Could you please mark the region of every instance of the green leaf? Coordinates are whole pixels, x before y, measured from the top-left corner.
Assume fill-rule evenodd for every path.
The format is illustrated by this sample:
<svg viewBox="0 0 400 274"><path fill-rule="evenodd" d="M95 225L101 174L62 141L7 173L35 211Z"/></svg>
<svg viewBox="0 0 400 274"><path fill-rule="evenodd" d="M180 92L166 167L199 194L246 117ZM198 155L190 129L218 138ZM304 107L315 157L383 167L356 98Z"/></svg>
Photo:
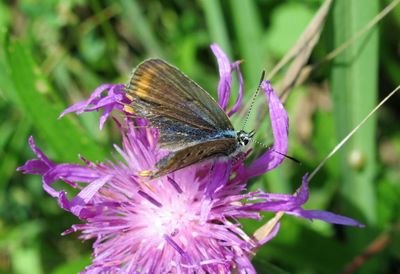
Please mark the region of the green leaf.
<svg viewBox="0 0 400 274"><path fill-rule="evenodd" d="M0 2L0 27L8 27L9 25L12 21L11 19L12 15L11 9L7 9L7 7L4 2Z"/></svg>
<svg viewBox="0 0 400 274"><path fill-rule="evenodd" d="M331 75L331 87L333 98L337 137L338 142L360 122L377 103L378 52L377 30L375 29L341 54L334 63ZM374 182L376 170L376 118L372 117L357 133L339 154L341 160L340 170L343 194L353 209L346 212L353 217L358 217L371 223L376 223L376 210ZM336 48L353 36L370 20L377 14L379 3L374 1L353 0L355 1L340 0L335 2L334 8L333 23L334 39L333 44ZM352 162L351 157L358 154L361 158L361 163Z"/></svg>
<svg viewBox="0 0 400 274"><path fill-rule="evenodd" d="M4 45L4 55L6 68L1 70L7 72L8 76L11 80L13 87L11 90L6 89L10 86L1 86L9 99L15 103L23 114L25 119L29 120L37 130L41 138L46 141L46 144L53 148L58 159L69 160L76 160L78 154L82 154L91 159L101 160L105 154L103 150L91 140L90 140L86 131L76 123L76 119L72 120L70 116L59 120L56 119L65 108L65 106L52 89L47 80L35 63L30 53L21 42L14 40L10 41L5 38Z"/></svg>
<svg viewBox="0 0 400 274"><path fill-rule="evenodd" d="M39 274L43 273L41 261L40 254L39 246L35 245L30 247L20 248L16 250L12 253L12 262L13 268L16 274L23 274L28 273L35 274Z"/></svg>
<svg viewBox="0 0 400 274"><path fill-rule="evenodd" d="M278 7L272 15L271 21L271 25L266 36L266 40L268 41L268 46L277 56L282 57L290 50L304 30L311 19L312 19L314 11L311 11L307 6L300 2L288 2Z"/></svg>
<svg viewBox="0 0 400 274"><path fill-rule="evenodd" d="M330 79L337 138L338 143L377 105L378 53L378 42L377 29L375 28L347 49L334 61ZM377 225L377 203L375 187L376 166L376 116L373 116L349 141L338 154L340 160L338 173L344 209L341 213L361 221L369 225ZM374 0L367 1L361 0L350 1L346 0L339 0L334 2L332 23L333 29L333 47L338 47L353 36L378 13L379 2ZM349 240L348 245L355 250L365 248L374 237L373 231L369 230L356 231L352 230L345 230ZM376 260L369 260L361 269L361 273L375 273L380 271L380 263Z"/></svg>
<svg viewBox="0 0 400 274"><path fill-rule="evenodd" d="M240 52L240 57L244 59L243 70L248 87L256 87L258 84L261 72L265 64L265 57L268 56L266 51L262 47L261 41L262 33L262 28L260 15L254 1L230 1L231 8L232 12L234 29L237 36Z"/></svg>
<svg viewBox="0 0 400 274"><path fill-rule="evenodd" d="M121 0L122 10L122 15L136 33L136 35L143 44L147 51L150 56L153 55L160 57L164 55L161 47L157 39L152 33L155 33L152 29L150 24L145 16L143 16L143 12L140 5L138 4L136 0Z"/></svg>
<svg viewBox="0 0 400 274"><path fill-rule="evenodd" d="M69 262L63 264L56 268L52 273L53 274L64 274L77 273L81 271L87 266L91 264L90 254L85 254L87 255L82 255L79 259Z"/></svg>
<svg viewBox="0 0 400 274"><path fill-rule="evenodd" d="M9 121L11 122L6 121L0 129L3 134L7 135L7 129L3 129L8 126L12 128L12 133L10 137L7 141L7 144L4 148L4 152L0 151L0 156L5 158L0 163L0 178L2 178L0 185L0 190L6 189L8 183L10 178L15 174L15 167L19 166L18 161L20 157L20 153L27 144L27 141L32 125L31 121L26 119L19 121L16 125L16 118ZM9 124L12 123L13 125Z"/></svg>
<svg viewBox="0 0 400 274"><path fill-rule="evenodd" d="M201 0L200 2L203 8L208 29L209 30L212 42L216 42L225 52L232 59L232 50L231 50L228 36L226 26L221 8L219 1L209 0Z"/></svg>
<svg viewBox="0 0 400 274"><path fill-rule="evenodd" d="M262 258L257 257L253 262L255 269L256 267L257 273L280 274L289 274L289 272L285 271L282 269L270 263L264 259Z"/></svg>
<svg viewBox="0 0 400 274"><path fill-rule="evenodd" d="M332 236L324 236L317 232L311 230L309 222L304 220L300 221L289 220L290 217L285 217L286 219L282 221L279 233L272 241L260 248L255 256L254 261L267 259L270 261L279 261L285 263L284 269L290 272L290 266L297 268L294 272L292 268L293 273L302 273L301 270L308 269L314 271L309 273L340 273L346 263L354 257L356 253L351 251L344 245L334 241Z"/></svg>

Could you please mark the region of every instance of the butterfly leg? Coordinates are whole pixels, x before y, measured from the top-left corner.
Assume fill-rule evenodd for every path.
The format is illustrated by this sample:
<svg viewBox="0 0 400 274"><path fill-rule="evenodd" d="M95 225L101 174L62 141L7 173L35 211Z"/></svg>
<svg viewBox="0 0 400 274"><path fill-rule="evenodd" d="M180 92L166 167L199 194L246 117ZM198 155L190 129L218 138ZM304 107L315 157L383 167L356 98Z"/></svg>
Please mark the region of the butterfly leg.
<svg viewBox="0 0 400 274"><path fill-rule="evenodd" d="M209 175L210 180L212 180L212 177L213 179L216 163L216 159L212 159L211 162L212 160L212 164L210 168L209 172L208 176Z"/></svg>
<svg viewBox="0 0 400 274"><path fill-rule="evenodd" d="M143 170L138 173L138 183L141 187L146 188L152 192L152 193L156 193L156 189L155 188L151 186L152 179L151 177L154 173L153 171L149 170Z"/></svg>

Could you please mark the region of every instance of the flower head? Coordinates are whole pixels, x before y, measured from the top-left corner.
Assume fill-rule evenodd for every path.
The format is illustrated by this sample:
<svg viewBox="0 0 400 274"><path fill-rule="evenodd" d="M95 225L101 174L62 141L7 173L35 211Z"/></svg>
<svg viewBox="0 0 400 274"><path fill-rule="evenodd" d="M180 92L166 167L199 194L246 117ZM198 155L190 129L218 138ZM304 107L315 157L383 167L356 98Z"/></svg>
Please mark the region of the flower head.
<svg viewBox="0 0 400 274"><path fill-rule="evenodd" d="M224 160L215 160L194 165L149 182L138 176L140 171L149 169L166 153L157 147L157 130L136 125L146 125L146 121L132 118L127 114L122 122L117 122L122 136L122 147L114 146L120 156L111 161L96 164L81 157L83 164L57 164L48 159L30 137L29 143L37 158L28 161L17 170L25 173L42 175L43 189L58 200L60 206L83 220L82 224L73 225L63 235L80 230L82 239L94 239L92 264L84 270L88 273L170 273L225 273L235 269L241 273L256 273L249 259L254 250L272 238L279 231L279 224L262 239L255 239L243 231L238 219L243 218L261 219L260 211L280 212L311 219L320 219L333 223L360 226L358 222L349 218L322 211L303 210L302 205L308 200L308 188L306 175L298 192L294 195L272 194L261 191L246 192L246 183L249 178L257 176L278 166L283 160L282 153L286 153L288 125L287 114L268 81L264 81L261 86L267 97L274 140L274 146L247 167L242 161ZM123 86L107 84L97 88L88 100L72 106L62 113L104 110L99 123L101 128L112 110L122 111L121 102L126 103ZM240 83L238 99L229 112L230 116L237 111L242 99L243 84L238 61L231 64L226 56L217 45L212 45L212 49L217 58L220 70L220 82L218 86L219 104L226 111L231 89L231 73L236 70ZM51 185L59 179L81 191L69 201L64 190L57 191Z"/></svg>

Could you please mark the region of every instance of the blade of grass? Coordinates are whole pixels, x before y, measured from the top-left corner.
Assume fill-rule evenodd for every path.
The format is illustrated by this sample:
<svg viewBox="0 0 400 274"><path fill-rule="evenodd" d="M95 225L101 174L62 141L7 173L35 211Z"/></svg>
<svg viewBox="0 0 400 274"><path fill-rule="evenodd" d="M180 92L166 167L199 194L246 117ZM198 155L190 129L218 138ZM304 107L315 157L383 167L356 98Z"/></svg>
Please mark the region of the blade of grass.
<svg viewBox="0 0 400 274"><path fill-rule="evenodd" d="M270 80L284 67L290 62L293 61L284 76L284 79L279 82L275 87L275 89L283 101L286 101L289 94L289 90L296 84L299 76L306 64L315 46L319 40L326 18L331 6L332 0L326 0L319 9L307 26L297 41L289 51L273 68L267 75L266 79ZM266 113L266 109L264 107L259 116L262 120ZM243 109L243 110L248 109L250 102L250 100ZM245 112L241 111L240 116L243 116ZM256 126L256 131L259 129Z"/></svg>
<svg viewBox="0 0 400 274"><path fill-rule="evenodd" d="M13 131L8 141L6 146L4 147L4 151L0 151L0 155L3 160L0 163L0 176L2 179L0 185L0 190L4 190L10 182L10 178L15 174L15 167L18 166L18 160L20 157L21 153L27 145L27 140L31 130L32 124L30 120L24 119L20 121L14 119L11 121L13 124Z"/></svg>
<svg viewBox="0 0 400 274"><path fill-rule="evenodd" d="M218 44L223 48L225 52L230 58L232 61L232 50L231 50L228 36L223 14L221 9L220 2L212 0L201 0L200 2L203 8L205 16L208 29L210 33L212 42L216 42Z"/></svg>
<svg viewBox="0 0 400 274"><path fill-rule="evenodd" d="M311 54L315 46L319 40L326 18L331 6L332 0L326 0L315 15L301 36L298 41L289 52L287 55L287 58L294 58L283 79L279 84L277 89L279 94L283 101L286 101L288 95L288 91L293 87L301 71L304 67L308 61ZM282 60L282 66L285 61L285 56ZM279 70L279 63L276 68ZM274 71L270 73L273 75Z"/></svg>
<svg viewBox="0 0 400 274"><path fill-rule="evenodd" d="M400 90L400 86L398 86L398 87L388 94L375 108L368 113L364 119L347 134L332 150L321 162L309 176L308 179L310 182L315 175L330 158L343 146L368 120L372 115L374 115L377 110L388 100L397 92Z"/></svg>
<svg viewBox="0 0 400 274"><path fill-rule="evenodd" d="M9 140L10 139L15 128L15 124L14 126L15 121L13 120L4 120L6 121L1 121L0 128L0 132L2 133L0 136L0 155L1 159L3 156L2 156L5 150L5 148Z"/></svg>
<svg viewBox="0 0 400 274"><path fill-rule="evenodd" d="M145 16L143 16L143 12L140 7L136 0L121 0L122 10L122 15L129 24L136 32L137 36L146 49L149 55L154 55L160 57L164 57L163 51L157 39L153 34L154 33L151 28L150 25Z"/></svg>
<svg viewBox="0 0 400 274"><path fill-rule="evenodd" d="M19 42L14 40L10 42L7 38L4 42L6 71L13 84L13 90L5 92L14 92L12 101L18 106L26 119L29 119L37 130L39 135L45 140L47 144L53 148L58 159L69 160L76 160L78 154L82 154L92 159L102 159L105 153L88 138L88 134L79 125L69 118L58 120L56 119L65 107L52 89L36 64L28 50ZM90 146L91 142L94 146Z"/></svg>
<svg viewBox="0 0 400 274"><path fill-rule="evenodd" d="M234 29L238 42L240 50L240 55L245 61L243 64L243 68L245 79L247 79L247 83L250 83L251 87L256 87L259 81L260 74L262 70L266 60L265 61L266 51L260 46L262 45L261 40L262 29L261 22L257 8L254 1L229 1L232 13Z"/></svg>
<svg viewBox="0 0 400 274"><path fill-rule="evenodd" d="M297 56L302 55L301 53L304 51L311 51L307 49L309 48L314 49L315 44L318 40L325 21L326 16L331 7L332 0L326 0L321 6L318 11L308 25L293 47L285 55L273 68L268 74L266 78L267 79L271 80L276 74L279 71L289 62ZM309 55L307 54L307 60Z"/></svg>
<svg viewBox="0 0 400 274"><path fill-rule="evenodd" d="M90 0L90 5L99 21L101 21L100 26L104 34L105 39L108 47L109 54L112 55L114 54L118 46L117 43L117 38L114 31L112 26L110 23L110 21L104 13L100 4L98 0Z"/></svg>
<svg viewBox="0 0 400 274"><path fill-rule="evenodd" d="M370 30L374 28L377 24L391 12L395 12L396 11L395 7L400 3L400 0L394 0L387 5L384 9L366 24L355 34L347 40L330 52L322 59L316 63L303 67L298 76L293 86L298 86L302 84L316 71L323 65L331 61L356 42L363 36L369 33ZM395 63L388 63L384 62L388 66L387 70L390 75L394 71L396 66L390 66ZM392 78L395 79L399 77L394 72ZM382 46L384 49L387 45L383 44ZM386 51L381 49L381 53Z"/></svg>
<svg viewBox="0 0 400 274"><path fill-rule="evenodd" d="M334 62L330 79L338 142L361 120L365 117L376 104L377 99L378 47L377 30L356 42L353 46L345 50ZM342 193L352 207L346 213L371 223L376 223L376 207L374 189L374 178L376 170L376 142L376 117L372 117L359 131L344 149L339 153L341 168L338 172L342 183ZM334 5L332 22L333 28L333 47L337 48L354 35L378 12L378 2L358 0L351 1L343 0L337 0ZM363 160L359 165L350 163L349 158L358 153Z"/></svg>
<svg viewBox="0 0 400 274"><path fill-rule="evenodd" d="M351 46L370 31L371 29L373 30L376 25L391 12L395 12L396 11L395 7L400 3L400 0L395 0L390 3L383 9L371 20L366 24L362 26L359 31L357 31L354 35L330 52L321 60L317 63L303 69L302 76L300 80L298 80L296 84L300 84L304 82L309 76L309 74L318 69L322 65L334 59L345 50Z"/></svg>

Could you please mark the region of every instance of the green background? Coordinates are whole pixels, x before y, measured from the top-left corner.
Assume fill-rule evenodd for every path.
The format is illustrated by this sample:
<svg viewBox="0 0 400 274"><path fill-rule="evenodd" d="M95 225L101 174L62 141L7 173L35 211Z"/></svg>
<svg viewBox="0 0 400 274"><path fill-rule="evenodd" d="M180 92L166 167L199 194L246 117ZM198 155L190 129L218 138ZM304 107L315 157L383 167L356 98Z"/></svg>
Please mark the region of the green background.
<svg viewBox="0 0 400 274"><path fill-rule="evenodd" d="M24 176L14 170L33 156L26 141L32 134L41 148L55 161L78 163L78 153L94 161L102 161L111 157L113 143L120 143L119 133L109 121L103 131L98 131L98 113L91 113L77 117L73 113L57 121L58 116L67 106L84 99L102 82L125 83L133 67L148 57L161 57L175 65L215 96L218 77L216 62L209 48L210 43L217 42L233 60L242 59L246 93L245 102L249 102L257 86L262 68L268 73L294 44L322 3L318 0L296 1L261 0L144 1L21 0L0 2L0 273L76 273L90 263L90 242L82 243L75 234L62 237L61 233L79 220L59 208L56 201L43 192L40 176ZM260 273L340 273L355 257L363 255L370 246L371 256L363 259L360 268L349 273L400 273L399 211L400 207L400 151L399 94L378 112L324 167L311 182L311 196L306 208L327 210L355 218L366 224L364 229L334 226L318 221L312 222L285 215L278 236L258 251L253 261ZM278 169L250 182L250 188L280 193L292 193L299 185L303 174L312 171L338 142L386 95L400 83L400 9L398 6L371 31L359 38L343 53L314 70L305 83L291 90L286 106L290 117L290 154L301 161L301 166L287 160ZM333 4L319 40L308 63L315 64L323 61L326 55L352 37L391 1L336 0ZM265 100L260 96L246 128L257 128L257 139L267 144L272 141L267 116L257 115L265 112ZM245 230L251 233L264 222L244 220ZM287 70L283 69L271 80L275 85L284 77ZM232 119L238 128L244 120L238 115ZM256 147L257 155L263 148Z"/></svg>

